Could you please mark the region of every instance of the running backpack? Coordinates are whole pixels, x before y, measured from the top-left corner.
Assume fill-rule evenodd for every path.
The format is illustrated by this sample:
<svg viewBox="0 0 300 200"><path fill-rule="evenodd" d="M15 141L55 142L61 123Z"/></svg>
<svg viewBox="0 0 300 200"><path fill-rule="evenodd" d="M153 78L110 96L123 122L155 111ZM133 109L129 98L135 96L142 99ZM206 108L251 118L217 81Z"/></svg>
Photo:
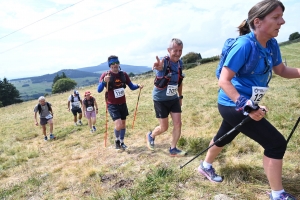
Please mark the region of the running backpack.
<svg viewBox="0 0 300 200"><path fill-rule="evenodd" d="M220 57L220 61L217 67L216 72L216 77L219 79L221 71L224 65L224 63L234 43L240 38L247 38L249 41L251 45L251 49L250 54L247 61L244 65L236 74L237 76L244 75L248 75L253 74L256 67L260 58L260 54L259 47L256 41L247 34L247 35L240 36L236 38L229 38L225 41ZM273 63L277 62L277 56L278 58L277 51L276 47L277 41L273 38L267 42L267 46L269 46L271 50L271 54Z"/></svg>
<svg viewBox="0 0 300 200"><path fill-rule="evenodd" d="M116 76L112 75L112 74L111 72L110 80L108 84L108 90L111 90L123 87L124 88L126 88L126 78L123 71L120 70L118 73L120 77L120 81L121 81L120 83L118 79L118 81L116 80ZM110 73L107 70L106 74Z"/></svg>
<svg viewBox="0 0 300 200"><path fill-rule="evenodd" d="M74 101L74 97L72 93L71 95L71 101L73 104ZM77 95L78 99L78 101L80 101L80 97L78 93L78 97Z"/></svg>
<svg viewBox="0 0 300 200"><path fill-rule="evenodd" d="M90 106L94 107L94 99L95 101L94 97L90 96L90 100L88 100L85 98L83 101L84 104L86 108L89 106L88 103L88 101L90 101Z"/></svg>
<svg viewBox="0 0 300 200"><path fill-rule="evenodd" d="M165 70L164 76L160 77L156 76L154 81L154 85L158 88L161 89L165 88L168 84L171 78L172 74L170 63L170 58L167 56L165 56L164 59L164 65L166 65L167 66ZM184 77L183 73L182 72L182 66L179 66L178 71L178 76L179 74L178 81L178 86L180 86Z"/></svg>
<svg viewBox="0 0 300 200"><path fill-rule="evenodd" d="M47 101L46 104L48 108L48 110L52 112L52 109L49 103ZM42 109L40 104L38 104L38 108L39 114L41 113Z"/></svg>

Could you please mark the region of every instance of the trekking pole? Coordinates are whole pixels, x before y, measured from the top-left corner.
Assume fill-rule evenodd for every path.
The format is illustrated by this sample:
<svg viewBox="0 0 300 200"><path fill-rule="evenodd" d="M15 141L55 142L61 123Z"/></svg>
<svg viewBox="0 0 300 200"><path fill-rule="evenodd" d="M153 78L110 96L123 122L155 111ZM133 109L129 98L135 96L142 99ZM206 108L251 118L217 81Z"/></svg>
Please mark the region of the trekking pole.
<svg viewBox="0 0 300 200"><path fill-rule="evenodd" d="M251 119L248 115L246 118L241 121L243 122L241 122L228 132L217 140L215 142L205 149L198 154L189 161L183 165L180 166L180 170L181 169L192 161L198 157L203 153L209 149L213 146L218 142L219 142L231 133L236 130Z"/></svg>
<svg viewBox="0 0 300 200"><path fill-rule="evenodd" d="M299 117L292 130L287 140L287 145L294 132L300 121L300 117Z"/></svg>
<svg viewBox="0 0 300 200"><path fill-rule="evenodd" d="M104 145L106 148L108 133L108 81L106 84L105 103L106 101L106 111L105 126L105 131L106 129L105 134Z"/></svg>
<svg viewBox="0 0 300 200"><path fill-rule="evenodd" d="M135 111L133 122L132 126L132 130L134 128L134 124L136 117L137 110L138 106L139 98L140 98L141 88L138 95L138 98Z"/></svg>

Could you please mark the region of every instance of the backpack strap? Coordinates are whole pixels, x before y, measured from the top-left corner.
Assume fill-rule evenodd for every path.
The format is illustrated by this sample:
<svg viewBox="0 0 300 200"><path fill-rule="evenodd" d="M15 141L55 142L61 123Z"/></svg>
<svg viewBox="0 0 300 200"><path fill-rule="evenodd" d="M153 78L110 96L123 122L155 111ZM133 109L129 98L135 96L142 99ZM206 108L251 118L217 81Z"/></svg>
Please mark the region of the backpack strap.
<svg viewBox="0 0 300 200"><path fill-rule="evenodd" d="M48 102L46 102L46 104L48 108L48 110L52 112L52 108ZM42 109L40 104L38 104L38 108L39 114L41 113Z"/></svg>
<svg viewBox="0 0 300 200"><path fill-rule="evenodd" d="M46 102L49 112L50 110L52 114L52 108L48 102Z"/></svg>

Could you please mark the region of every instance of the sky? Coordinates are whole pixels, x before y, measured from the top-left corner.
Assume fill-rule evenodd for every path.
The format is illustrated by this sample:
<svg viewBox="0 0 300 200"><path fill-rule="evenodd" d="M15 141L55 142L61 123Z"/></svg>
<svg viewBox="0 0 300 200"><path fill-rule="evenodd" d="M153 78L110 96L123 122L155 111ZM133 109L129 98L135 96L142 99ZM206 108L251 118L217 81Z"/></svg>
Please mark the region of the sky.
<svg viewBox="0 0 300 200"><path fill-rule="evenodd" d="M254 0L243 1L239 0L211 0L207 1L201 0L76 0L45 0L41 1L33 0L0 0L0 79L5 78L9 79L37 76L54 73L63 69L74 69L98 65L106 61L110 55L117 55L121 63L131 65L152 67L156 56L162 57L167 55L167 48L171 39L175 37L181 39L184 45L182 56L190 52L200 53L202 58L211 57L219 54L226 38L238 36L237 27L243 20L247 18L248 12L258 1ZM300 0L281 0L285 6L284 18L286 22L281 28L276 41L281 42L287 41L291 33L300 32Z"/></svg>

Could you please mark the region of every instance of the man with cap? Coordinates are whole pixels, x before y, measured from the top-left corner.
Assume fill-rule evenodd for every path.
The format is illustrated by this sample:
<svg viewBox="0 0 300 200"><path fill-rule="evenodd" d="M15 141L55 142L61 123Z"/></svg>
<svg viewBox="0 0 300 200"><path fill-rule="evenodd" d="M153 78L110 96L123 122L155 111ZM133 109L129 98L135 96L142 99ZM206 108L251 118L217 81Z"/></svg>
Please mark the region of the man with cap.
<svg viewBox="0 0 300 200"><path fill-rule="evenodd" d="M99 93L103 91L104 87L109 87L106 90L106 101L109 113L115 125L114 131L115 135L115 148L118 150L124 150L128 147L124 144L124 140L126 129L126 117L129 115L125 96L125 89L127 84L131 90L135 90L139 88L142 89L144 85L137 84L133 84L130 79L127 73L123 71L121 71L120 67L120 63L117 56L113 55L108 58L108 66L110 67L110 71L102 74L99 81L98 90Z"/></svg>
<svg viewBox="0 0 300 200"><path fill-rule="evenodd" d="M84 97L85 95L82 106L83 110L83 115L88 119L88 123L90 130L91 134L92 133L96 131L95 123L96 125L96 114L98 114L98 106L94 97L92 97L90 91L86 91Z"/></svg>
<svg viewBox="0 0 300 200"><path fill-rule="evenodd" d="M69 96L68 101L68 111L70 111L71 110L73 115L74 117L74 122L75 126L80 125L82 125L81 118L82 120L82 108L81 110L82 104L82 100L80 99L79 92L76 90L74 90L74 93ZM78 114L78 119L79 119L77 123L77 112ZM71 105L71 109L70 108Z"/></svg>

